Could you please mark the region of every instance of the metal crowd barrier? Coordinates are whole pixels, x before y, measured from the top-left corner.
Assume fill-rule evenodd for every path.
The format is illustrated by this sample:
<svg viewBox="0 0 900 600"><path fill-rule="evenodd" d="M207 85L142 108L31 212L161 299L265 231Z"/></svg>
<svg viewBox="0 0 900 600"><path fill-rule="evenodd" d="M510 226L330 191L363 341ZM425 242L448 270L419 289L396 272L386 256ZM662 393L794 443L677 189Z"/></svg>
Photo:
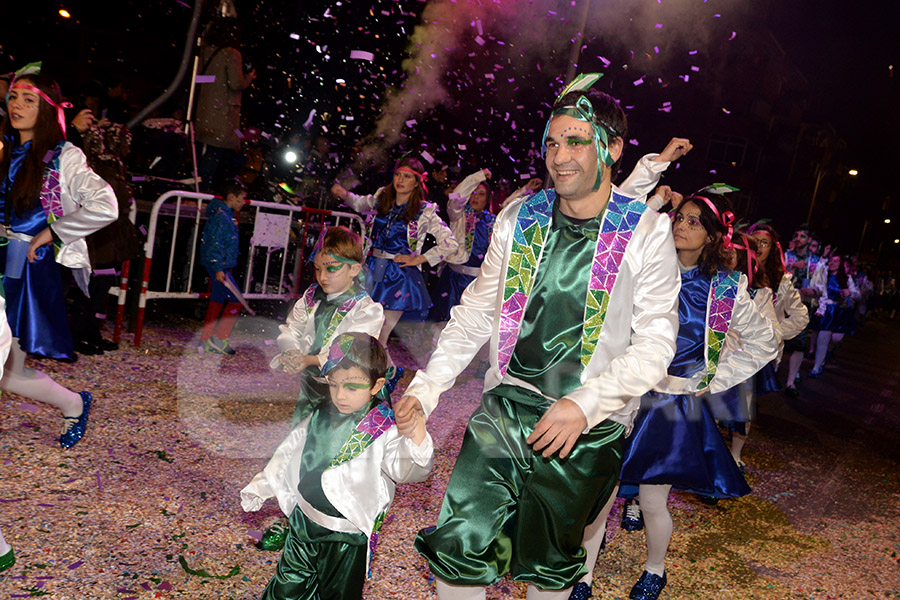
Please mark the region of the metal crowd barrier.
<svg viewBox="0 0 900 600"><path fill-rule="evenodd" d="M312 248L323 228L335 225L344 225L361 234L365 233L365 223L358 214L253 200L241 212L240 224L253 221L254 233L248 248L242 246L241 253L247 259L231 272L246 299L294 299L299 297L301 271L308 248ZM144 268L140 288L133 346L140 347L147 301L157 299L196 299L209 297L209 290L204 268L197 263L205 203L213 199L212 195L186 191L170 191L161 195L154 203L151 211L145 246ZM114 337L117 342L121 334L129 267L127 263L123 267ZM167 252L168 261L153 263L154 251ZM254 281L254 274L261 275L261 280ZM244 217L249 210L252 218ZM158 267L165 264L165 272ZM195 266L199 270L195 278Z"/></svg>

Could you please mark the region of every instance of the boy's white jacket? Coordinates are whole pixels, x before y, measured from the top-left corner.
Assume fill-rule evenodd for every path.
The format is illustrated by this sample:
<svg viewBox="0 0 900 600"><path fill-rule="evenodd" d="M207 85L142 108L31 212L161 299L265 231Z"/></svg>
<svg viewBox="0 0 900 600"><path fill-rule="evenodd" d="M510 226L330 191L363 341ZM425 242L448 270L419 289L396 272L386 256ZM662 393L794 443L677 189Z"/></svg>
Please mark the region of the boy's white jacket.
<svg viewBox="0 0 900 600"><path fill-rule="evenodd" d="M297 349L308 355L316 334L314 313L318 303L314 301L311 307L307 301L307 292L294 305L285 323L279 326L281 333L276 340L280 351L270 362L270 367L274 369L282 368L281 353L290 349ZM382 328L384 319L382 306L367 295L359 300L338 325L330 338L326 339L318 356L320 366L324 365L327 361L332 339L343 333L350 332L364 333L377 338Z"/></svg>
<svg viewBox="0 0 900 600"><path fill-rule="evenodd" d="M581 373L581 386L566 395L582 409L590 429L607 418L630 427L641 396L666 376L666 370L674 355L678 326L677 308L680 278L669 218L649 210L643 213L624 255L610 299L605 320L592 357ZM439 395L453 386L456 378L475 356L481 346L489 341L491 365L484 377L486 392L503 382L540 392L526 382L519 381L509 375L501 376L498 363L499 323L504 296L504 285L521 199L502 210L495 224L492 240L478 277L466 288L459 305L452 309L451 317L425 370L420 370L407 388L406 394L418 398L427 416L437 407Z"/></svg>
<svg viewBox="0 0 900 600"><path fill-rule="evenodd" d="M369 444L361 454L334 467L329 468L323 473L321 483L323 491L333 506L362 533L371 539L377 518L390 507L395 493L395 482L402 483L424 481L431 471L433 462L433 441L428 433L421 445L417 445L410 439L400 435L395 424ZM307 437L310 415L295 427L279 446L263 471L259 472L240 493L242 508L246 511L258 511L267 498L275 497L282 512L289 517L300 500L298 489L302 453ZM303 512L310 519L327 528L332 528L325 520ZM369 559L373 544L368 544Z"/></svg>

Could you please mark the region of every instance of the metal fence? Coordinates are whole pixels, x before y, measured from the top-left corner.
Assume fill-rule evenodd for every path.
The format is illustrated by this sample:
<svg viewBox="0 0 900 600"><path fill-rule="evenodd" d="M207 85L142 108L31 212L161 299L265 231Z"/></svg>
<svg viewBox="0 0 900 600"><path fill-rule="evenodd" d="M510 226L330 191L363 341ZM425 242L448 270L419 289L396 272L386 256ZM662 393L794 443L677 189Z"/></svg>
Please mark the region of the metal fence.
<svg viewBox="0 0 900 600"><path fill-rule="evenodd" d="M299 298L302 266L323 229L335 225L344 225L361 234L365 234L365 223L359 215L307 207L251 200L238 219L242 250L238 267L231 271L246 300ZM149 220L135 326L134 346L140 346L147 302L156 299L178 299L191 300L209 297L209 285L206 269L197 262L206 204L213 199L212 195L186 191L170 191L161 195L153 204ZM114 336L118 342L124 316L125 294L128 278L128 264L123 269ZM154 259L154 253L161 253L166 260ZM253 231L247 241L247 232Z"/></svg>

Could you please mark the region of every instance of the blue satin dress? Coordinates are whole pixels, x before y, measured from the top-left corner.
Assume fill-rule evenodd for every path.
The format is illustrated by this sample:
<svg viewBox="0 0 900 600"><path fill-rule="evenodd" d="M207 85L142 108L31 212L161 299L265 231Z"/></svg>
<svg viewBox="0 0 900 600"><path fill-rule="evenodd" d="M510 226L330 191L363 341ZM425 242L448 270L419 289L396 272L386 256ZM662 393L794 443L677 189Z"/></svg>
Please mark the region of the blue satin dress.
<svg viewBox="0 0 900 600"><path fill-rule="evenodd" d="M449 321L451 308L460 303L462 293L476 277L453 271L448 265L442 273L435 290L434 304L431 314L431 319L435 321ZM491 213L484 211L477 217L472 248L468 261L463 265L469 267L480 268L490 243L494 223L496 217ZM458 240L462 244L465 240Z"/></svg>
<svg viewBox="0 0 900 600"><path fill-rule="evenodd" d="M3 283L6 294L6 315L13 336L18 338L20 346L25 352L51 358L69 360L74 358L73 342L68 320L60 265L55 260L53 245L45 245L37 250L37 259L31 263L25 261L21 273L21 277L13 278L14 272L7 267L8 246L4 244L0 249L0 267L4 271ZM15 232L35 236L47 227L47 220L39 201L25 214L19 217L14 210L10 210L10 228ZM16 145L12 150L9 174L0 186L0 215L6 215L6 201L13 182L23 163L32 142L27 142L23 145Z"/></svg>
<svg viewBox="0 0 900 600"><path fill-rule="evenodd" d="M751 491L725 444L705 401L693 395L676 395L651 391L642 397L642 404L631 435L626 439L626 450L620 477L621 482L619 497L634 497L640 484L660 485L667 484L677 489L718 497L736 497L746 495ZM689 377L705 367L705 324L710 280L696 268L682 274L682 285L679 297L679 330L675 357L668 370L668 374L679 377Z"/></svg>
<svg viewBox="0 0 900 600"><path fill-rule="evenodd" d="M381 303L385 310L406 311L425 311L431 307L432 303L421 272L418 267L401 267L392 260L370 256L367 260L367 291L375 301ZM387 253L402 255L411 253L407 238L407 225L400 216L406 209L405 205L395 205L387 215L378 214L375 218L372 231L373 248L381 250ZM424 244L424 239L419 239L419 245Z"/></svg>
<svg viewBox="0 0 900 600"><path fill-rule="evenodd" d="M841 294L841 288L836 276L829 272L826 290L828 297L833 303L826 306L825 313L820 319L818 331L830 331L834 333L850 333L854 328L852 311L848 308L846 300Z"/></svg>

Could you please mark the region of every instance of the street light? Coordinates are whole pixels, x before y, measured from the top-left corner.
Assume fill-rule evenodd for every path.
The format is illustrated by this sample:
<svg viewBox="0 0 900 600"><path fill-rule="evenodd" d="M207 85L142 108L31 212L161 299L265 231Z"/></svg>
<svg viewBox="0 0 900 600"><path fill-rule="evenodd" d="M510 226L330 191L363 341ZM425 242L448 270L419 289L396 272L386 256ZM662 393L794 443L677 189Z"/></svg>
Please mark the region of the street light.
<svg viewBox="0 0 900 600"><path fill-rule="evenodd" d="M889 224L891 223L891 219L890 218L887 218L883 220L885 224Z"/></svg>
<svg viewBox="0 0 900 600"><path fill-rule="evenodd" d="M900 244L900 239L895 239L894 242L896 244Z"/></svg>
<svg viewBox="0 0 900 600"><path fill-rule="evenodd" d="M847 173L851 176L857 176L858 174L858 170L854 169L852 169Z"/></svg>

